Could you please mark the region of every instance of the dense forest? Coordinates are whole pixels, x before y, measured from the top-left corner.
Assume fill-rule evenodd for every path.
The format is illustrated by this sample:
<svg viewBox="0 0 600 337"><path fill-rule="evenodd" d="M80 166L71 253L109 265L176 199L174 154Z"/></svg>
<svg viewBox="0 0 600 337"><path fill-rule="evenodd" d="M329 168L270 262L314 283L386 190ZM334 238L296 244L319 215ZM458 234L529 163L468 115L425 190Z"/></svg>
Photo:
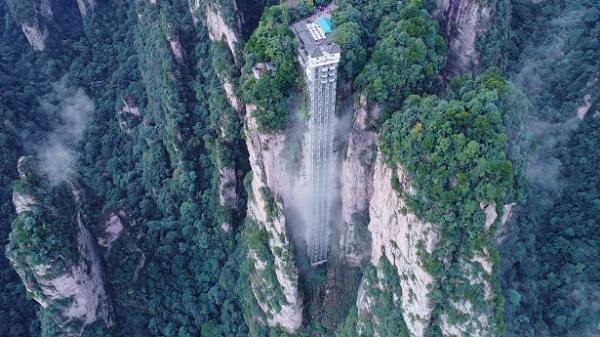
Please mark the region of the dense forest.
<svg viewBox="0 0 600 337"><path fill-rule="evenodd" d="M6 250L0 257L0 337L103 336L254 337L317 336L417 336L414 321L402 299L418 297L402 287L416 275L399 273L396 262L384 254L376 263L347 264L335 242L327 268L309 269L303 247L273 248L273 234L262 224L247 217L249 201L265 200L268 223L282 216L284 199L269 185L252 195L251 141L258 138L264 158L308 115L300 101L309 99L296 53L299 42L289 25L332 4L327 0L264 1L112 0L8 0L0 3L0 238ZM472 2L464 0L336 0L333 6L331 39L342 48L337 77L338 119L355 120L361 103L367 115L362 131L378 134L374 153L361 154L360 162L371 168L378 152L393 173L388 185L406 204L396 214L412 214L430 224L438 243L430 252L421 241L414 246L430 279L430 312L420 336L459 336L449 326L464 326L463 336L597 336L600 322L600 180L597 169L600 159L600 4L595 0L489 0ZM463 20L445 12L464 5L492 13L486 29L477 30L473 53L478 56L467 72L458 67L456 44ZM301 300L301 326L293 331L272 323L285 313L289 291L283 287L280 260L286 260L285 275L296 275ZM371 231L368 204L364 212L354 214L365 236ZM338 129L335 151L347 155L349 146ZM471 261L483 256L491 261L490 271ZM254 70L261 63L274 68L256 77ZM256 289L255 271L269 287ZM411 188L407 188L397 172L410 176ZM251 117L259 125L255 135L248 125ZM496 216L488 225L488 205ZM469 300L469 311L456 305Z"/></svg>

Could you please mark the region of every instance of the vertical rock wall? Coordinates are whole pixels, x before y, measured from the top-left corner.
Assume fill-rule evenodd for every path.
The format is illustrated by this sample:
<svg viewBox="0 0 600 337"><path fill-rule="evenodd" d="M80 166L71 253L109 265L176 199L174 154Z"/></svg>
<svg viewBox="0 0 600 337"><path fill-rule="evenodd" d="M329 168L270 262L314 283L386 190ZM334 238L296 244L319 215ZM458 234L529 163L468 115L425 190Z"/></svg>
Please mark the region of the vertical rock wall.
<svg viewBox="0 0 600 337"><path fill-rule="evenodd" d="M72 217L74 230L76 234L76 242L69 242L76 253L75 256L63 256L52 249L53 242L44 243L36 242L43 233L43 227L55 225L46 223L53 218L42 218L50 211L44 209L51 205L40 205L31 192L27 188L14 191L13 202L19 218L15 221L20 224L12 227L11 242L7 251L7 256L34 300L38 302L62 330L63 336L82 336L88 326L100 322L109 328L113 323L110 301L104 287L101 258L97 250L96 241L83 223L81 214L62 214L57 216ZM22 169L23 157L19 163L21 179L27 179L26 174ZM32 186L31 181L24 186ZM55 236L48 240L58 240Z"/></svg>
<svg viewBox="0 0 600 337"><path fill-rule="evenodd" d="M411 337L424 337L429 326L435 304L432 300L432 291L436 285L437 280L427 269L425 256L434 252L439 237L435 225L422 220L409 210L401 195L414 193L409 178L401 167L394 169L387 166L379 153L377 157L373 177L373 193L369 207L370 222L369 227L372 242L371 261L372 266L378 266L383 256L396 268L402 293L401 304L402 316ZM476 309L476 304L467 298L459 300L449 299L450 311L442 312L440 318L440 329L443 336L496 336L497 330L495 321L496 309L492 301L496 300L494 290L494 272L493 259L490 252L484 249L467 258L461 258L458 262L463 275L471 286L482 290L477 299L485 303L485 310ZM504 206L502 219L498 220L498 212L495 205L482 204L481 209L485 216L486 231L494 224L504 225L510 215L512 204ZM369 298L363 294L357 304L365 312L369 313ZM396 178L399 183L395 190L392 182Z"/></svg>
<svg viewBox="0 0 600 337"><path fill-rule="evenodd" d="M342 226L340 240L341 256L352 266L358 266L369 253L366 226L367 228L369 202L373 193L373 169L376 153L376 144L377 136L375 132L368 129L368 123L371 118L367 109L366 95L362 95L355 107L355 114L352 128L348 137L347 151L342 165L341 178Z"/></svg>
<svg viewBox="0 0 600 337"><path fill-rule="evenodd" d="M402 290L402 307L404 320L412 336L423 336L428 324L433 307L429 295L434 279L426 270L420 255L420 250L425 250L428 254L434 251L437 237L432 224L423 221L406 209L405 201L399 196L399 191L392 189L392 179L395 174L400 181L400 190L410 194L410 182L401 168L394 171L383 162L382 155L378 154L375 166L373 179L374 193L370 203L370 218L369 229L372 241L371 261L372 265L378 265L380 257L385 256L397 269Z"/></svg>
<svg viewBox="0 0 600 337"><path fill-rule="evenodd" d="M446 73L451 76L477 70L480 64L480 54L477 48L477 39L491 29L494 24L496 12L494 4L482 1L474 0L439 0L436 16L441 23L442 30L449 44L448 56L446 68Z"/></svg>
<svg viewBox="0 0 600 337"><path fill-rule="evenodd" d="M256 107L247 106L248 113L245 131L250 163L252 170L252 181L248 204L248 217L268 233L268 247L270 251L276 277L275 280L268 280L258 276L269 262L263 261L252 250L247 258L255 260L255 275L251 276L253 292L269 326L279 326L290 332L295 332L302 324L302 303L298 290L298 272L294 262L294 253L287 233L284 209L284 191L289 190L289 179L285 177L282 159L286 137L281 134L268 135L260 133L252 114ZM266 301L260 289L272 289L283 294L283 300L271 301Z"/></svg>

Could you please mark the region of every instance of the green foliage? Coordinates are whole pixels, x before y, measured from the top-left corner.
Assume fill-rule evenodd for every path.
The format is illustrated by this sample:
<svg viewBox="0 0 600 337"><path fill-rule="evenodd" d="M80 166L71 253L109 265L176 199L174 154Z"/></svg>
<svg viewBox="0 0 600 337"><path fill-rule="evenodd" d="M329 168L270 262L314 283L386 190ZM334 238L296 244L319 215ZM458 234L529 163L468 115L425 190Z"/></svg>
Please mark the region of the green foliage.
<svg viewBox="0 0 600 337"><path fill-rule="evenodd" d="M369 62L357 79L358 86L366 91L370 101L383 104L391 109L398 108L408 95L424 92L432 88L434 80L438 75L445 63L447 47L443 39L439 34L439 27L417 0L402 8L396 17L384 17L377 31L379 39Z"/></svg>
<svg viewBox="0 0 600 337"><path fill-rule="evenodd" d="M42 54L33 55L20 30L5 13L5 4L0 6L7 23L2 29L2 63L15 65L10 74L0 71L5 88L0 107L1 122L0 142L4 141L5 130L21 135L29 142L36 142L52 117L39 109L36 98L66 71L74 85L82 86L96 104L96 112L81 152L80 172L85 198L81 206L95 234L103 234L106 215L118 212L123 214L124 231L109 251L102 248L105 280L110 288L116 325L110 333L89 326L88 336L132 336L151 335L174 336L198 335L202 327L221 336L247 336L235 287L239 265L235 251L235 234L225 234L221 228L223 219L228 219L233 231L239 222L239 214L224 211L218 203L218 168L225 164L246 170L242 151L234 148L241 143L238 118L228 105L217 74L231 74L231 55L224 52L221 44L209 49L208 33L202 25L193 26L187 2L175 1L155 6L146 1L132 2L107 1L101 3L81 21L76 3L53 2L55 25L50 23L47 50ZM25 292L20 284L3 278L4 287L0 299L0 325L7 318L12 320L10 336L28 336L28 325L31 320L31 334L40 334L32 312L23 306ZM9 214L0 223L1 234L6 233L4 220L12 216L8 183L15 178L16 157L24 152L18 144L20 138L6 138L6 144L15 152L6 152L6 162L2 161L0 194ZM65 231L72 229L59 219L51 218L37 230L48 230L48 240L39 244L39 250L52 258L73 244L58 244L69 237ZM54 325L48 311L40 311L44 336L62 335L61 328ZM174 33L180 37L185 57L184 64L179 64L173 56L168 40ZM34 237L25 221L16 220L13 244L17 246L22 238ZM75 203L54 196L43 209L67 209L60 212L66 216ZM140 116L120 111L124 101L140 110ZM20 246L23 260L39 256L36 251ZM11 309L5 310L4 303L17 303ZM52 192L44 187L40 192L43 196ZM64 26L72 30L67 32L56 31ZM239 203L246 203L242 195Z"/></svg>
<svg viewBox="0 0 600 337"><path fill-rule="evenodd" d="M332 34L332 38L341 48L341 58L338 73L339 78L344 81L353 80L360 72L366 63L367 59L367 52L365 44L366 36L366 31L363 25L360 11L351 5L351 1L338 1L337 6L338 6L333 15L333 20L335 28Z"/></svg>
<svg viewBox="0 0 600 337"><path fill-rule="evenodd" d="M336 336L341 337L357 337L378 335L388 337L409 337L409 332L403 317L401 303L403 295L408 297L408 294L403 294L400 285L400 281L396 267L389 262L385 256L382 256L379 263L376 267L369 265L364 272L363 280L364 294L369 300L371 310L369 312L366 317L362 315L358 316L356 311L351 312L346 321L340 326L336 332Z"/></svg>
<svg viewBox="0 0 600 337"><path fill-rule="evenodd" d="M521 145L507 141L510 130L519 123L524 106L522 96L498 75L492 72L488 72L478 79L461 78L454 82L449 102L433 96L426 97L410 96L406 101L402 110L396 113L384 125L381 135L381 148L390 165L400 164L407 171L416 190L416 195L404 194L412 211L422 218L435 225L440 235L440 241L432 255L420 253L428 269L438 280L434 301L438 306L435 312L451 311L447 301L464 299L467 293L476 310L486 310L486 304L477 300L476 291L470 284L471 276L460 273L460 259L467 259L476 252L486 251L492 252L489 233L483 228L485 217L480 207L480 203L503 205L518 199L521 195L522 157L513 157L511 147ZM502 302L498 302L494 310L502 312ZM498 328L502 332L503 323L499 315ZM454 284L453 289L448 288L446 284Z"/></svg>
<svg viewBox="0 0 600 337"><path fill-rule="evenodd" d="M597 302L594 298L600 288L598 264L591 256L597 256L599 214L597 205L598 193L598 118L593 116L598 110L598 96L600 84L596 79L600 68L600 51L598 38L600 30L600 3L592 0L571 0L536 3L519 0L512 2L512 41L510 70L516 82L522 86L533 106L530 115L532 133L528 167L527 199L516 216L500 249L503 257L502 284L507 297L511 295L510 289L517 290L521 297L520 306L515 306L508 300L506 304L507 336L535 335L582 336L597 334L599 313L592 303ZM583 105L587 94L590 104L587 117L580 123L575 116L577 109Z"/></svg>
<svg viewBox="0 0 600 337"><path fill-rule="evenodd" d="M600 264L596 258L600 240L596 225L600 220L599 202L600 198L600 183L597 171L597 161L600 145L600 118L592 117L582 122L579 130L567 142L560 144L558 151L563 154L563 189L559 190L554 203L548 203L542 188L534 184L530 184L530 197L524 209L518 216L520 227L503 247L509 269L505 270L504 277L508 289L507 317L510 333L533 330L555 335L568 335L572 332L584 334L597 328L598 309L592 304L595 300L593 296L599 289Z"/></svg>
<svg viewBox="0 0 600 337"><path fill-rule="evenodd" d="M436 220L450 217L442 215L454 202L480 202L503 204L514 199L514 174L509 154L507 131L503 117L505 110L516 108L506 106L504 98L509 95L509 85L496 75L489 73L476 82L471 80L464 84L451 96L454 100L444 101L432 96L422 98L414 95L408 98L402 111L395 114L391 120L385 124L382 134L382 150L391 164L402 164L411 174L422 195L419 199L420 203L439 212ZM470 207L470 212L476 212L479 207Z"/></svg>
<svg viewBox="0 0 600 337"><path fill-rule="evenodd" d="M490 28L485 33L481 34L476 37L476 48L479 53L479 65L480 69L486 69L491 66L504 66L506 62L505 54L510 42L511 35L510 24L511 14L510 1L485 0L488 6L495 6L494 14L491 18Z"/></svg>
<svg viewBox="0 0 600 337"><path fill-rule="evenodd" d="M257 28L251 36L244 49L244 54L246 62L241 90L243 100L258 107L254 114L260 128L265 131L272 132L284 129L288 123L289 98L291 91L297 84L300 77L296 66L295 55L297 44L289 27L291 18L287 8L283 5L269 7L265 11ZM266 72L258 79L254 78L251 70L258 63L267 63L272 62L274 70L270 72Z"/></svg>

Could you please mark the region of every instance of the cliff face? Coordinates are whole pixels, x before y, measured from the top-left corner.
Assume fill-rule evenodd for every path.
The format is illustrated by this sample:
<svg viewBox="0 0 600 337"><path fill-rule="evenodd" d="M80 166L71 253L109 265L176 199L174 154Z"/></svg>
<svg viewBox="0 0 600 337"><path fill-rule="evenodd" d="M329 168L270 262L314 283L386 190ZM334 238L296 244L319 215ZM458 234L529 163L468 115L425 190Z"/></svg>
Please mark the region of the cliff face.
<svg viewBox="0 0 600 337"><path fill-rule="evenodd" d="M21 29L27 40L34 50L39 51L45 50L48 36L48 30L46 26L46 23L53 18L53 10L51 2L48 0L34 1L23 3L17 1L11 0L8 4L11 14L16 23L20 25Z"/></svg>
<svg viewBox="0 0 600 337"><path fill-rule="evenodd" d="M42 28L37 20L33 24L23 23L22 22L21 27L22 31L29 43L33 48L34 50L41 51L45 50L46 44L46 40L48 36L48 32L46 28Z"/></svg>
<svg viewBox="0 0 600 337"><path fill-rule="evenodd" d="M90 13L95 9L96 5L96 0L77 0L78 7L81 15L83 17L87 16Z"/></svg>
<svg viewBox="0 0 600 337"><path fill-rule="evenodd" d="M394 267L402 294L393 295L399 298L398 306L410 335L416 337L424 336L429 326L435 304L431 297L437 281L427 268L425 257L434 252L439 236L435 225L422 220L408 209L405 200L400 196L404 193L414 194L410 180L402 168L393 169L386 166L379 152L374 169L373 180L373 193L369 206L370 221L368 226L372 240L371 261L372 266L380 266L382 257ZM490 251L475 252L469 259L462 259L459 263L461 271L471 286L482 290L482 297L476 300L486 302L484 310L476 309L472 300L467 298L457 301L449 299L451 309L441 314L440 330L443 336L495 336L497 329L494 318L496 313L492 302L496 299L493 290L494 268ZM497 221L501 228L508 219L513 205L505 205L502 218L498 220L498 213L495 205L481 204L481 209L485 216L486 231ZM375 300L364 293L364 287L373 287L373 280L363 281L363 291L359 293L357 306L362 315L374 315L369 304ZM378 271L379 279L376 288L382 291L391 287L383 285L390 280ZM397 190L391 185L395 176L399 182ZM377 332L377 321L382 318L374 317L374 331Z"/></svg>
<svg viewBox="0 0 600 337"><path fill-rule="evenodd" d="M366 95L362 95L355 107L354 122L348 138L348 144L345 158L342 164L341 178L342 228L340 240L341 253L344 259L352 266L359 266L362 260L369 254L366 229L368 221L368 214L369 202L373 193L373 169L376 152L376 142L377 136L375 132L368 130L369 119L373 118L367 109Z"/></svg>
<svg viewBox="0 0 600 337"><path fill-rule="evenodd" d="M248 218L257 224L260 230L266 233L266 252L259 252L257 248L250 247L248 258L254 261L254 268L250 276L252 290L259 307L265 315L267 324L274 327L279 326L290 332L296 331L302 324L302 303L298 290L298 271L295 266L293 249L288 236L284 211L284 194L289 188L289 180L285 178L283 164L280 159L283 155L284 145L287 138L281 134L269 135L260 133L256 122L251 115L255 108L254 106L247 106L248 116L245 130L250 162L252 170L252 181L248 204Z"/></svg>
<svg viewBox="0 0 600 337"><path fill-rule="evenodd" d="M46 223L51 219L43 218L38 214L47 214L49 205L41 205L34 195L34 191L19 187L13 194L13 202L18 215L11 234L11 242L7 250L7 255L31 296L50 314L64 336L82 336L87 327L97 322L103 322L104 326L110 327L113 323L110 303L103 284L101 260L96 248L95 240L84 224L80 213L66 215L71 217L75 242L53 235L46 238L43 231L46 226L62 226L66 223ZM47 255L55 250L48 247L62 239L66 240L62 245L67 247L55 255ZM23 159L19 161L22 180L27 180L26 174L22 166ZM65 252L76 253L63 256ZM40 238L47 241L39 242Z"/></svg>
<svg viewBox="0 0 600 337"><path fill-rule="evenodd" d="M482 62L482 56L477 44L481 42L486 43L485 50L487 54L483 63L489 63L498 58L497 54L503 49L507 34L509 17L508 4L506 0L489 1L467 0L438 0L435 15L440 23L443 32L449 44L447 63L445 72L450 76L457 75L479 69Z"/></svg>
<svg viewBox="0 0 600 337"><path fill-rule="evenodd" d="M232 4L231 12L236 14L236 18L233 19L236 25L228 25L220 10L213 5L207 2L203 2L199 0L190 0L189 5L193 20L195 24L199 23L201 17L203 23L207 28L209 32L209 38L213 41L219 41L223 38L234 56L236 52L240 27L240 22L238 16L238 10L235 1Z"/></svg>
<svg viewBox="0 0 600 337"><path fill-rule="evenodd" d="M447 66L448 71L453 74L459 74L476 68L479 64L479 54L476 48L476 41L478 36L489 29L491 16L493 15L493 8L486 6L475 0L442 0L440 8L440 14L443 18L443 30L449 43L449 48Z"/></svg>
<svg viewBox="0 0 600 337"><path fill-rule="evenodd" d="M400 279L400 284L402 291L402 311L405 323L412 336L423 336L433 309L429 295L434 278L425 270L424 263L420 257L421 249L431 254L435 246L437 237L432 224L423 221L406 209L405 202L392 187L391 183L394 172L400 181L400 188L406 192L410 193L410 182L400 167L396 172L384 164L381 154L378 154L374 170L373 185L375 191L370 203L370 218L369 229L372 241L371 261L372 265L378 265L381 258L385 256L396 269Z"/></svg>

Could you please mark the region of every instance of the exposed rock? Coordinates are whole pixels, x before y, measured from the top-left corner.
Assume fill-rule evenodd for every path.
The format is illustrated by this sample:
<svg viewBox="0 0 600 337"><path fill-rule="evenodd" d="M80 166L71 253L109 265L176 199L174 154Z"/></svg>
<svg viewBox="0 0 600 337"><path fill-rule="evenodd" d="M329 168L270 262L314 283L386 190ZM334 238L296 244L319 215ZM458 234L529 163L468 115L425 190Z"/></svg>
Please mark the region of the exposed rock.
<svg viewBox="0 0 600 337"><path fill-rule="evenodd" d="M441 0L438 16L442 18L442 30L445 34L449 45L447 67L448 72L452 75L455 75L471 71L479 65L479 54L476 48L477 37L486 32L491 27L491 19L494 14L494 8L477 0Z"/></svg>
<svg viewBox="0 0 600 337"><path fill-rule="evenodd" d="M47 28L46 30L44 27L43 32L36 20L33 24L23 23L21 25L21 29L29 43L35 50L39 51L43 51L46 47L45 42L48 36Z"/></svg>
<svg viewBox="0 0 600 337"><path fill-rule="evenodd" d="M486 215L485 225L484 226L486 230L489 230L495 221L496 221L497 217L496 205L494 204L490 204L480 203L480 207L484 212Z"/></svg>
<svg viewBox="0 0 600 337"><path fill-rule="evenodd" d="M226 93L226 95L231 106L239 113L242 111L242 106L240 100L235 93L234 87L233 86L228 78L224 78L223 81L223 86Z"/></svg>
<svg viewBox="0 0 600 337"><path fill-rule="evenodd" d="M477 337L492 337L497 335L497 329L494 318L495 314L492 302L495 297L490 279L493 279L494 268L490 254L485 248L483 251L476 252L470 260L460 262L462 272L469 280L470 285L483 289L483 296L482 300L486 302L485 306L483 310L475 308L470 299L450 300L450 304L455 311L460 313L465 319L459 323L450 323L447 312L441 315L441 329L444 336L455 336L457 337L467 335ZM486 216L485 221L485 229L489 230L493 224L497 222L498 216L495 204L490 204L480 203L480 207L484 212ZM498 226L502 228L509 219L514 204L508 204L503 206L502 217Z"/></svg>
<svg viewBox="0 0 600 337"><path fill-rule="evenodd" d="M221 207L236 208L237 204L236 181L236 173L234 169L230 167L224 167L220 170L219 179L219 199Z"/></svg>
<svg viewBox="0 0 600 337"><path fill-rule="evenodd" d="M266 320L269 326L279 326L290 332L297 331L302 322L302 303L298 290L298 272L294 264L293 253L286 229L286 220L283 210L282 197L281 193L289 183L284 177L284 167L280 159L284 150L285 136L281 134L267 135L259 133L255 119L251 116L256 106L247 106L247 121L245 131L250 163L252 171L251 195L248 202L248 217L268 232L268 245L272 255L277 284L266 284L267 281L259 277L260 273L266 267L266 261L262 261L255 253L250 252L248 258L255 260L255 274L251 286L259 306L266 315ZM279 308L275 308L272 303L261 301L261 288L279 288L283 295L284 299L283 303L278 303ZM266 200L265 190L271 190L274 200ZM275 208L276 215L266 211Z"/></svg>
<svg viewBox="0 0 600 337"><path fill-rule="evenodd" d="M97 4L96 5L96 0L77 0L77 2L81 16L84 17L88 15L88 13L93 12Z"/></svg>
<svg viewBox="0 0 600 337"><path fill-rule="evenodd" d="M121 112L128 113L133 115L136 117L140 117L141 115L140 111L138 106L135 105L133 101L131 101L131 99L124 98L122 101L123 105L121 109Z"/></svg>
<svg viewBox="0 0 600 337"><path fill-rule="evenodd" d="M235 46L238 41L237 37L233 29L226 24L220 12L214 9L207 5L206 12L205 23L209 31L209 37L212 41L216 41L220 40L224 38L231 51L233 55L236 55ZM199 6L199 0L195 0L198 8Z"/></svg>
<svg viewBox="0 0 600 337"><path fill-rule="evenodd" d="M46 264L31 264L23 265L19 262L11 260L15 269L23 281L26 288L33 298L45 309L52 309L55 313L54 317L58 326L63 329L63 336L82 336L84 329L97 321L102 321L108 326L112 326L113 322L111 308L104 288L100 258L95 250L95 243L91 233L85 228L79 216L78 221L78 229L77 246L80 254L79 261L67 269L57 273L55 266Z"/></svg>
<svg viewBox="0 0 600 337"><path fill-rule="evenodd" d="M370 204L370 218L369 229L372 239L371 264L378 265L380 257L385 256L398 270L402 292L402 309L405 322L412 336L423 336L431 315L433 307L429 297L430 289L434 281L433 277L426 271L421 256L421 249L428 253L432 253L436 244L437 237L432 224L423 221L414 214L407 210L405 202L393 188L391 183L394 172L383 161L382 156L379 152L375 166L373 183L374 191ZM400 181L400 188L407 193L414 193L409 180L402 168L398 168L395 172Z"/></svg>
<svg viewBox="0 0 600 337"><path fill-rule="evenodd" d="M179 64L183 64L184 62L184 54L182 46L178 35L175 34L168 37L169 44L172 52L176 60Z"/></svg>
<svg viewBox="0 0 600 337"><path fill-rule="evenodd" d="M43 193L52 193L45 190L46 186L40 187L39 167L32 157L21 157L18 162L18 170L21 181L14 190L13 197L18 217L13 226L13 230L7 252L7 256L32 298L42 305L61 329L61 336L81 336L88 326L103 322L105 326L113 325L111 308L103 283L101 260L96 248L96 242L84 224L81 213L75 211L75 207L67 207L57 208L52 205L52 199L46 199ZM73 226L65 228L72 236L59 238L54 236L51 242L45 243L46 232L40 232L41 224L48 225ZM48 204L41 204L37 199L39 194ZM78 191L72 187L72 194L76 199ZM60 223L54 224L55 219ZM18 233L29 233L24 235Z"/></svg>
<svg viewBox="0 0 600 337"><path fill-rule="evenodd" d="M340 239L340 246L343 256L350 265L359 266L365 255L369 253L366 240L360 237L361 226L368 225L355 222L362 220L366 220L369 206L369 202L373 193L373 166L377 150L377 136L375 132L367 130L367 120L368 116L366 96L361 94L359 102L355 108L354 124L349 136L346 155L342 165L341 195L343 224Z"/></svg>
<svg viewBox="0 0 600 337"><path fill-rule="evenodd" d="M588 94L584 96L583 104L577 109L577 116L582 120L584 119L592 105L592 95Z"/></svg>

